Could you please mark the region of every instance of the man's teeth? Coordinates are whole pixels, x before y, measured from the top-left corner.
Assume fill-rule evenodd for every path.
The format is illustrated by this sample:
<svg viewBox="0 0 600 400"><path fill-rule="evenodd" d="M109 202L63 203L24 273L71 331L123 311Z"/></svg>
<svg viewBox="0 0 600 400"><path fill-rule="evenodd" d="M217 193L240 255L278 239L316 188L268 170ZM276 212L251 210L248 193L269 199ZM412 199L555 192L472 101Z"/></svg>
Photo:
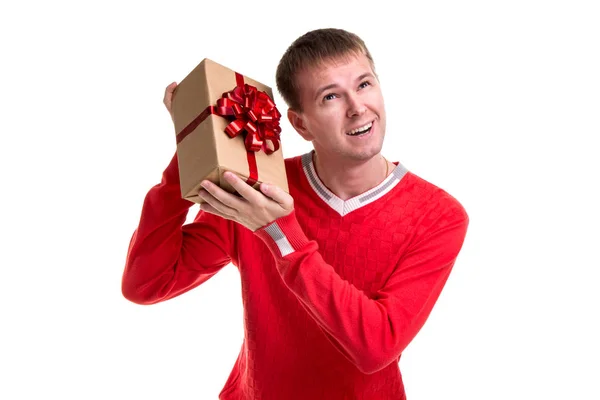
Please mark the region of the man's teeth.
<svg viewBox="0 0 600 400"><path fill-rule="evenodd" d="M355 135L364 132L372 127L372 122L364 126L353 130L347 133L349 135Z"/></svg>

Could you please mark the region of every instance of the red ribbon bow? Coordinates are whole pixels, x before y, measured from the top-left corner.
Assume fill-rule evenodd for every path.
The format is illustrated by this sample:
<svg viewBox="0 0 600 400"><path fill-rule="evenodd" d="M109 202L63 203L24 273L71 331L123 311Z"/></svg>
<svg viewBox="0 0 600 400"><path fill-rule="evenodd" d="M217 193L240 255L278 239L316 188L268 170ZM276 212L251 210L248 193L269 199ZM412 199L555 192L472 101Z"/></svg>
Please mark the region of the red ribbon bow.
<svg viewBox="0 0 600 400"><path fill-rule="evenodd" d="M232 139L245 130L245 145L247 150L256 152L262 149L266 154L270 154L278 150L280 146L279 142L281 129L279 122L281 116L272 99L264 92L258 91L256 87L247 84L239 85L232 90L223 94L221 98L217 100L217 106L210 112L234 120L226 127L225 131Z"/></svg>

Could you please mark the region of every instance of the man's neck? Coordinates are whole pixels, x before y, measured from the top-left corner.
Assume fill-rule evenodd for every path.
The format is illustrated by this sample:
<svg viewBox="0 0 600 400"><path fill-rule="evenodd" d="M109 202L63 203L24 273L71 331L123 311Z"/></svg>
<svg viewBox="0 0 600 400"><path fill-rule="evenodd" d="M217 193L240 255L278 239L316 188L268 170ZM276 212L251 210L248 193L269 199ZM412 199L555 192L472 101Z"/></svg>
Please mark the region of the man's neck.
<svg viewBox="0 0 600 400"><path fill-rule="evenodd" d="M395 165L387 160L380 154L366 161L360 162L346 161L348 162L342 162L332 157L320 157L313 151L313 161L318 177L327 188L338 197L344 201L364 193L382 183L392 169Z"/></svg>

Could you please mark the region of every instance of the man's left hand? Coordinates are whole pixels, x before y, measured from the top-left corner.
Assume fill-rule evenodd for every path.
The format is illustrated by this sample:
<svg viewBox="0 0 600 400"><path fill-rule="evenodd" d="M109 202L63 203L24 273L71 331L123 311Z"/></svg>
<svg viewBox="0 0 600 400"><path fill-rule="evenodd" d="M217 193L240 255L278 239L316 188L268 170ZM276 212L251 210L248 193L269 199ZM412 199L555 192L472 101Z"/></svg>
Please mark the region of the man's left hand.
<svg viewBox="0 0 600 400"><path fill-rule="evenodd" d="M282 189L272 184L260 183L260 191L253 188L232 172L224 172L224 179L242 196L239 197L222 189L211 182L206 180L202 182L203 189L199 191L199 196L207 202L200 205L201 209L205 211L239 223L254 232L258 229L269 224L279 218L290 214L294 207L294 202L292 197Z"/></svg>

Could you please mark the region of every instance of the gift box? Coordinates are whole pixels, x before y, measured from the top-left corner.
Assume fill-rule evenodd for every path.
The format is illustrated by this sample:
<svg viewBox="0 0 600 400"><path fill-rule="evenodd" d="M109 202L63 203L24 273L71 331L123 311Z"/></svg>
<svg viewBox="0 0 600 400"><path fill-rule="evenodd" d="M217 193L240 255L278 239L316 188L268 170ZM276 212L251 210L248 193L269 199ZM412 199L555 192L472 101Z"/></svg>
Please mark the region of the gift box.
<svg viewBox="0 0 600 400"><path fill-rule="evenodd" d="M205 202L198 195L203 180L209 180L228 192L237 194L234 188L226 182L223 176L224 172L231 171L257 190L261 182L275 184L289 194L289 190L280 140L281 129L279 123L281 115L274 103L272 89L268 86L230 69L205 57L178 85L173 93L172 110L175 128L182 198L198 203Z"/></svg>

